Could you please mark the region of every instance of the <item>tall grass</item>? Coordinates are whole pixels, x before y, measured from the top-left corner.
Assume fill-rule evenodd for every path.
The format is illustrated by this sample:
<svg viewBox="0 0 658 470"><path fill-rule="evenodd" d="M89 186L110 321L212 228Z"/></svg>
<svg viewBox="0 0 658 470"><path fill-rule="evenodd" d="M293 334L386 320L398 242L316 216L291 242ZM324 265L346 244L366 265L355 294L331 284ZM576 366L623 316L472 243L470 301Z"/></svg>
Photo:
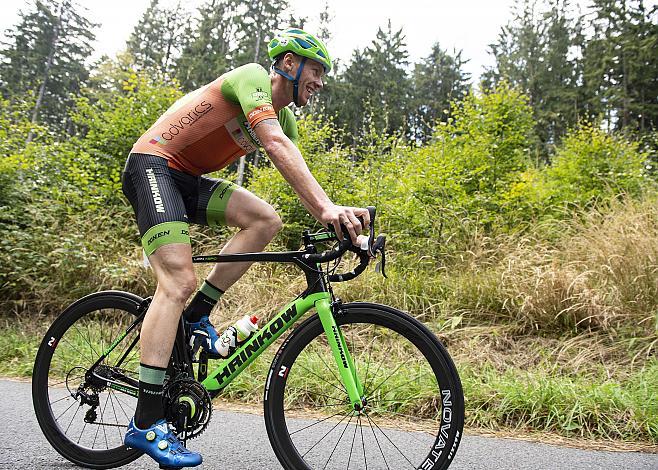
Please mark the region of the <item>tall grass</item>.
<svg viewBox="0 0 658 470"><path fill-rule="evenodd" d="M655 198L641 201L622 201L596 211L583 212L557 225L492 237L473 236L470 248L440 259L390 250L387 281L370 270L353 282L334 285L336 294L345 301L362 300L385 303L403 309L425 322L444 342L457 363L465 387L468 424L482 427L545 430L571 436L640 440L658 443L658 411L655 398L658 383L658 218ZM63 224L61 237L70 241L62 247L65 261L51 267L49 284L43 289L32 279L22 304L4 301L0 340L0 375L29 376L38 344L54 314L80 295L105 288L123 288L146 296L154 290L152 274L141 265L141 251L131 230L125 233L126 240L104 240L92 224L67 231ZM255 313L265 320L305 288L305 279L296 268L273 264L256 265L223 298L212 319L220 330L245 313ZM269 361L264 356L228 388L225 397L253 402L259 401ZM216 253L227 234L217 237L204 230L193 233L197 252ZM104 226L123 225L122 214L100 218ZM199 280L207 274L210 265L197 266ZM82 230L83 235L72 237L69 233ZM44 247L54 246L52 241L44 241ZM349 261L338 269L350 269Z"/></svg>

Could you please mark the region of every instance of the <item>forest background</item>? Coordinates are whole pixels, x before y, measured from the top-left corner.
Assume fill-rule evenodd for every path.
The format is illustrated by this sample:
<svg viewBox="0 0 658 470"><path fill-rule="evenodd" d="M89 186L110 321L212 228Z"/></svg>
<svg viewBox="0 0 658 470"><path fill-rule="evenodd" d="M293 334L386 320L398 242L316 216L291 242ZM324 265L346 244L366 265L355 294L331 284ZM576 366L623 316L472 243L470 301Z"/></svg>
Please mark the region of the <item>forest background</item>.
<svg viewBox="0 0 658 470"><path fill-rule="evenodd" d="M371 272L337 292L344 300L369 299L402 308L429 325L442 339L456 360L464 385L470 427L553 433L572 438L623 440L655 448L658 443L658 188L658 11L640 1L592 0L583 14L564 0L516 1L511 19L488 50L496 62L475 83L463 69L468 58L429 43L424 58L411 64L403 31L384 23L368 47L357 49L327 77L324 91L307 108L294 110L299 118L300 148L312 171L333 200L343 204L378 206L381 229L389 235L388 280ZM112 287L148 296L155 289L151 273L143 268L135 218L120 189L120 173L132 144L174 100L236 66L253 61L269 67L266 46L270 32L309 21L288 13L286 0L210 0L195 11L162 8L152 0L119 55L90 62L95 26L76 2L45 0L27 3L0 50L0 375L29 376L38 343L53 316L78 297ZM272 203L286 225L270 249L299 247L301 229L316 225L264 154L255 152L221 172ZM263 316L301 290L304 280L288 267L257 266L226 295L216 316L218 328L250 311ZM195 252L215 252L231 233L197 228L193 234ZM231 398L257 402L262 394L247 377L229 391ZM325 3L316 33L331 45L331 8Z"/></svg>

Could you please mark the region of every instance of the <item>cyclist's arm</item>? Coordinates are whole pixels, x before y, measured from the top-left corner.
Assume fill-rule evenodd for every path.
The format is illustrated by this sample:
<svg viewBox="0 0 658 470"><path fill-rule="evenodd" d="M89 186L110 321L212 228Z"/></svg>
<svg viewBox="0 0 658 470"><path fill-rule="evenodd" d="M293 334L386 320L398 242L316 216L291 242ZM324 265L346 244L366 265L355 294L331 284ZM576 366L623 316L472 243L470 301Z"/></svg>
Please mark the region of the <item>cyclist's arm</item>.
<svg viewBox="0 0 658 470"><path fill-rule="evenodd" d="M311 173L299 150L283 131L277 119L266 119L255 125L254 130L265 151L277 169L292 187L308 211L319 221L325 225L330 223L335 227L339 227L341 223L346 226L353 241L356 242L356 237L363 229L357 217L363 217L366 227L369 222L369 215L366 209L340 206L334 205L325 192Z"/></svg>

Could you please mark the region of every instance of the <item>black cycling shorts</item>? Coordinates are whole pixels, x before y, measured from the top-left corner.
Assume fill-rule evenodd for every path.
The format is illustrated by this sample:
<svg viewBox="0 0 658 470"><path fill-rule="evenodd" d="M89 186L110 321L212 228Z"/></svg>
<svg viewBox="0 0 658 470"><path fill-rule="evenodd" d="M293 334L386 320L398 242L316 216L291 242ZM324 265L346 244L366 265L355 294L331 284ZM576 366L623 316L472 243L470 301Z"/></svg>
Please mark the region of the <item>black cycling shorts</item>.
<svg viewBox="0 0 658 470"><path fill-rule="evenodd" d="M144 249L147 255L152 254L159 246L172 243L190 243L188 222L211 226L226 225L225 213L228 202L232 193L237 186L229 181L188 174L169 167L166 158L148 154L130 153L122 175L122 190L134 209Z"/></svg>

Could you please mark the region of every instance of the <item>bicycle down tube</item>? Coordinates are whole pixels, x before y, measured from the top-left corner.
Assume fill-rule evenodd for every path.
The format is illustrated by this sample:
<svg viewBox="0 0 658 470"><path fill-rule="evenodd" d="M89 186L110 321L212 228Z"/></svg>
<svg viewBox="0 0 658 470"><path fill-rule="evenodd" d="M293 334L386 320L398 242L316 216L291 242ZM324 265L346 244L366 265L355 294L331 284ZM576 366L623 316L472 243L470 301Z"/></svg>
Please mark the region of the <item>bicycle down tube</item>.
<svg viewBox="0 0 658 470"><path fill-rule="evenodd" d="M328 340L345 386L353 405L361 406L362 385L358 382L351 357L336 323L331 310L330 296L329 292L318 292L297 299L289 304L271 320L226 359L203 380L202 384L210 393L214 397L236 377L291 326L313 307L317 310L324 328L327 333ZM280 374L287 374L287 370L281 370Z"/></svg>

